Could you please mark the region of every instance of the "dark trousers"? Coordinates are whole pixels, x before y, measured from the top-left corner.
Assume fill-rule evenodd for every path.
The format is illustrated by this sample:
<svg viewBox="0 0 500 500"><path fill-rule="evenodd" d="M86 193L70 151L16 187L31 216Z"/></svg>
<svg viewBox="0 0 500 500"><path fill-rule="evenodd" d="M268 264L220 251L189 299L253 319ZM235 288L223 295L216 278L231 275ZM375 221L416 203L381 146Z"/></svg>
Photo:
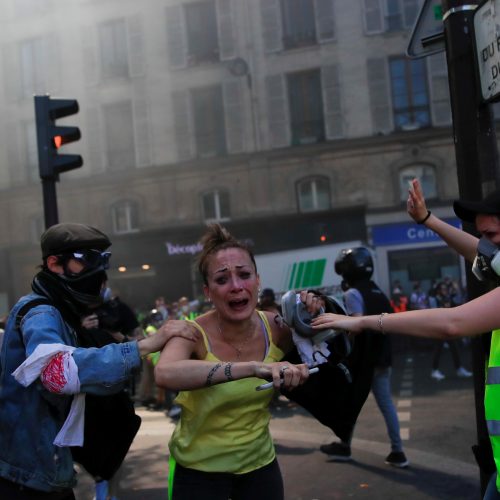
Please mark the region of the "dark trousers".
<svg viewBox="0 0 500 500"><path fill-rule="evenodd" d="M243 474L237 474L199 471L183 467L177 462L174 475L172 500L224 500L228 499L235 500L284 500L283 482L280 469L276 459L268 465L254 471Z"/></svg>
<svg viewBox="0 0 500 500"><path fill-rule="evenodd" d="M444 345L444 341L437 341L435 348L433 359L433 363L432 366L433 370L438 370L439 366L440 359ZM461 364L458 351L455 339L450 341L447 341L450 351L452 355L454 365L456 369L460 368Z"/></svg>
<svg viewBox="0 0 500 500"><path fill-rule="evenodd" d="M0 499L5 500L29 500L33 499L56 500L76 500L72 489L55 492L46 492L29 488L13 482L8 481L0 477Z"/></svg>

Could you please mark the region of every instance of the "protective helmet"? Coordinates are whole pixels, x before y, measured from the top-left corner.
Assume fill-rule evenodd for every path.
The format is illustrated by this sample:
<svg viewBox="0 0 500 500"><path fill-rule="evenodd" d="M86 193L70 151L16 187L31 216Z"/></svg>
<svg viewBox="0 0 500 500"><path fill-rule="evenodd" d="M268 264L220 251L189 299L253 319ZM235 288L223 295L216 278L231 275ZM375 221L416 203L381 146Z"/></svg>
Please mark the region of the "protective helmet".
<svg viewBox="0 0 500 500"><path fill-rule="evenodd" d="M370 251L364 247L358 247L354 248L341 250L335 261L335 272L349 282L362 279L368 279L372 276L374 267L373 264L373 260Z"/></svg>

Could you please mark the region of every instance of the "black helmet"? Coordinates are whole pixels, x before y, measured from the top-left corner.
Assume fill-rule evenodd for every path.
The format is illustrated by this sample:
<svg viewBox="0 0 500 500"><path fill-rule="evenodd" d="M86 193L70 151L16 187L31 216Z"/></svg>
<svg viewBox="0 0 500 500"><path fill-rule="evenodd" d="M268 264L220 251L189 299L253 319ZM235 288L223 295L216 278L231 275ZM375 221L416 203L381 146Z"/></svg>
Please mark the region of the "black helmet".
<svg viewBox="0 0 500 500"><path fill-rule="evenodd" d="M368 279L372 276L374 267L372 257L369 250L364 247L358 247L354 248L341 250L335 261L335 272L349 282L362 279Z"/></svg>

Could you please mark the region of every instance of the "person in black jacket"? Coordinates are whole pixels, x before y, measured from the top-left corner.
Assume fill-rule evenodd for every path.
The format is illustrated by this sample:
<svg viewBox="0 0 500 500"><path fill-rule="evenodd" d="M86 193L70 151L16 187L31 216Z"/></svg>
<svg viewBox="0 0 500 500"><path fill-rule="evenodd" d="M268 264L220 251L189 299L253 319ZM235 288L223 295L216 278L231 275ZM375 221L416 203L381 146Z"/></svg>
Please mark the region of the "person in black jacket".
<svg viewBox="0 0 500 500"><path fill-rule="evenodd" d="M345 285L344 300L348 316L359 316L367 314L379 314L385 312L393 312L389 300L374 282L370 279L373 272L373 261L369 251L365 246L349 249L345 249L340 252L335 262L335 272L341 276ZM391 451L385 460L386 464L401 468L406 468L410 464L403 451L398 418L391 396L391 351L390 338L377 333L370 333L378 336L380 341L380 348L376 356L371 388L372 392L385 420L387 430L391 443ZM351 461L351 454L350 439L347 440L323 445L319 449L335 461Z"/></svg>

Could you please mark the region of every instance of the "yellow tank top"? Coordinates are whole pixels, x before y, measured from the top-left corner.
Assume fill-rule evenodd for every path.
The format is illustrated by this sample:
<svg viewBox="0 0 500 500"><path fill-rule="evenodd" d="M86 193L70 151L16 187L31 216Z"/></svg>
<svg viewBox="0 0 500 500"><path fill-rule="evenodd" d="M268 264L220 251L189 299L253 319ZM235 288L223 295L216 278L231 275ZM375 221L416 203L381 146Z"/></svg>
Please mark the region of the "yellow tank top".
<svg viewBox="0 0 500 500"><path fill-rule="evenodd" d="M181 418L176 427L169 443L170 452L177 462L183 466L202 471L213 472L246 473L269 464L275 458L275 450L269 430L270 413L268 407L273 394L273 390L255 391L255 387L263 383L262 379L252 377L194 390L180 392L175 402L182 407ZM264 362L269 363L281 360L285 354L272 342L271 330L264 313L259 312L267 347ZM199 324L192 322L202 334L207 351L206 360L215 362L220 361L211 351L207 336Z"/></svg>

